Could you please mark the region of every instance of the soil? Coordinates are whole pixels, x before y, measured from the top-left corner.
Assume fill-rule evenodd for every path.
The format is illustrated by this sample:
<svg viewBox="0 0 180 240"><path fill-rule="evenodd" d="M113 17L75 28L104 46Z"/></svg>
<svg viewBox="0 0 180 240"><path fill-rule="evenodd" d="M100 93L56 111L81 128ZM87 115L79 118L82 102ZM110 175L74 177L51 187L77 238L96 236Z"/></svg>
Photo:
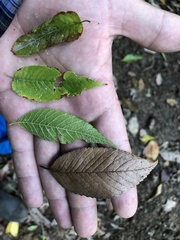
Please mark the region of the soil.
<svg viewBox="0 0 180 240"><path fill-rule="evenodd" d="M158 157L159 164L152 172L145 181L138 185L139 204L137 212L135 216L129 219L122 219L113 212L108 211L104 200L97 201L98 209L98 229L96 234L90 239L131 240L180 240L180 162L179 160L180 150L180 53L164 54L160 53L150 52L131 41L125 38L119 38L114 41L113 48L113 64L115 83L126 121L132 152L142 157L144 149L147 144L140 140L140 136L144 133L156 137L156 141L160 149L160 153ZM37 239L66 240L82 239L77 236L73 229L67 230L60 229L53 220L53 217L45 197L45 203L37 212L33 213L31 209L28 219L21 223L19 233L18 239ZM1 166L10 163L10 168L9 175L4 179L5 185L9 184L11 190L18 195L17 184L13 176L11 155L7 158L1 158ZM180 13L180 6L179 1L167 1L163 5L164 1L148 1L157 4L169 11ZM143 59L130 64L122 62L123 57L133 53L141 55ZM0 240L14 239L9 235L4 234L5 227L8 222L0 218ZM135 117L139 125L130 126L131 120ZM37 229L33 231L28 230L28 226L36 225ZM169 153L164 157L163 152ZM137 128L137 131L129 130Z"/></svg>

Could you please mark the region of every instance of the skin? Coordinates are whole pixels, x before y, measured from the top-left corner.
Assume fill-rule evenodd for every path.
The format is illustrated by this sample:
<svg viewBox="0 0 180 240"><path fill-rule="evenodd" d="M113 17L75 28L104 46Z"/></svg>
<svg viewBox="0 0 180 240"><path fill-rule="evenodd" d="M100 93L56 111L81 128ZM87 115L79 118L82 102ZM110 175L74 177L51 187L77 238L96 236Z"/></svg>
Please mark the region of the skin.
<svg viewBox="0 0 180 240"><path fill-rule="evenodd" d="M125 127L122 113L113 83L111 51L112 42L115 36L120 35L127 37L147 48L154 50L163 52L180 50L180 17L153 7L141 0L105 0L99 1L71 0L43 0L24 0L22 5L12 23L0 40L0 110L5 117L8 123L16 121L20 117L31 110L44 107L58 109L75 115L91 123L103 134L118 146L121 150L131 151ZM14 165L22 194L24 199L28 206L33 207L39 207L43 201L42 189L44 189L45 193L49 200L50 205L56 219L60 226L64 228L68 228L74 225L77 234L82 237L88 237L96 232L97 220L96 200L66 192L53 178L46 169L39 168L39 165L49 166L51 162L63 153L73 149L86 146L86 143L79 140L70 145L61 145L57 143L48 142L33 136L16 125L8 126L9 136L13 150ZM45 64L49 66L56 67L63 72L67 70L73 71L80 75L85 75L91 78L107 83L108 85L88 91L77 97L71 98L64 98L61 100L48 103L39 103L22 98L16 95L11 89L11 81L13 80L6 75L13 76L16 70L26 65L33 65L36 64ZM73 43L63 44L53 47L41 53L26 58L14 56L10 50L13 44L17 38L45 20L60 11L69 11L69 10L78 12L82 20L88 19L92 23L84 23L84 31L81 37ZM136 189L131 189L130 191L119 196L113 197L111 200L114 210L122 217L127 218L133 216L137 208L137 194Z"/></svg>

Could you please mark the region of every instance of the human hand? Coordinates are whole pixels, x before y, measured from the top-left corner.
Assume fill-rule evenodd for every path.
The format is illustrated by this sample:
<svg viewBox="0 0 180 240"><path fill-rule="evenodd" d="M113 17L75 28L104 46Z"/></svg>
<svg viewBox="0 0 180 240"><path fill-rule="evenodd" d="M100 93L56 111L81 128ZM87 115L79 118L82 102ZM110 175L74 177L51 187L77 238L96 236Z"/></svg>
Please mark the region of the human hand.
<svg viewBox="0 0 180 240"><path fill-rule="evenodd" d="M49 1L32 0L31 2L24 0L23 4L11 25L0 40L0 60L1 64L0 75L0 110L5 117L8 123L16 121L19 117L31 110L44 107L58 109L75 115L91 123L103 134L118 146L122 150L130 151L130 148L124 124L124 120L113 83L112 73L111 46L115 35L123 35L148 48L159 51L175 51L180 49L180 19L177 15L170 14L154 8L142 1L138 0L106 1L101 2L93 0L85 3L83 0ZM20 187L25 201L31 207L37 207L41 205L43 200L41 182L46 194L55 217L60 226L67 228L74 225L78 235L85 237L93 234L96 229L96 203L95 199L85 197L66 192L54 179L47 170L38 167L41 165L47 166L62 153L77 148L86 146L86 143L79 140L70 145L61 145L43 140L33 136L21 129L16 125L8 126L9 135L13 152L14 163ZM13 76L16 70L26 65L35 65L33 64L45 65L56 67L62 71L72 70L78 74L86 76L107 83L108 85L85 92L83 92L80 96L71 98L64 98L58 101L47 103L39 103L22 98L16 95L11 88L11 79L5 75ZM69 10L77 12L80 16L82 20L90 20L90 23L84 23L84 31L81 37L76 41L71 43L58 45L38 54L26 58L14 56L10 50L13 44L17 38L45 20L60 11L69 11ZM137 196L136 189L131 189L129 192L112 198L112 203L115 210L121 217L130 217L135 213L137 206Z"/></svg>

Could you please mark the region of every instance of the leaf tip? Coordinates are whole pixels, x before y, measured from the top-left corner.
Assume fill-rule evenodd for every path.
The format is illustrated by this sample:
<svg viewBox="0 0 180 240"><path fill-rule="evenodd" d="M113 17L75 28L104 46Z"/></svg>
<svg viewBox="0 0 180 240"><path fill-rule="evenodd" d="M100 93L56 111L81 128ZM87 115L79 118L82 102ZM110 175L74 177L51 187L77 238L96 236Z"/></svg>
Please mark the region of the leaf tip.
<svg viewBox="0 0 180 240"><path fill-rule="evenodd" d="M49 170L51 169L47 167L42 165L39 165L39 167L45 169L45 170Z"/></svg>

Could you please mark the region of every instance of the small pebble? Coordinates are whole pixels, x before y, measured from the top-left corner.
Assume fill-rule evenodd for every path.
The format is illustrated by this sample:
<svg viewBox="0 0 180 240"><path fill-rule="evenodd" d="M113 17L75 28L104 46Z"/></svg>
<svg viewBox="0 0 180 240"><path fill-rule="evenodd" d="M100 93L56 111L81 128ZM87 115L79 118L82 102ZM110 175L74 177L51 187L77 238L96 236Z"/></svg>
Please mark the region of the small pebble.
<svg viewBox="0 0 180 240"><path fill-rule="evenodd" d="M128 123L128 129L130 133L134 136L136 136L139 130L139 123L137 117L134 117L130 118L130 119Z"/></svg>
<svg viewBox="0 0 180 240"><path fill-rule="evenodd" d="M156 124L156 121L153 117L150 121L149 125L149 129L152 130L153 130Z"/></svg>
<svg viewBox="0 0 180 240"><path fill-rule="evenodd" d="M162 85L163 79L161 73L158 73L156 76L156 82L157 86L158 86Z"/></svg>
<svg viewBox="0 0 180 240"><path fill-rule="evenodd" d="M164 169L161 171L161 182L166 182L170 180L170 177Z"/></svg>
<svg viewBox="0 0 180 240"><path fill-rule="evenodd" d="M161 157L166 161L175 162L180 163L180 153L179 151L175 151L161 150L160 153Z"/></svg>
<svg viewBox="0 0 180 240"><path fill-rule="evenodd" d="M169 212L173 210L172 209L176 207L177 203L177 202L171 199L168 199L166 203L163 207L163 208L165 212Z"/></svg>
<svg viewBox="0 0 180 240"><path fill-rule="evenodd" d="M139 136L140 134L140 137L147 135L148 135L147 131L144 129L140 129Z"/></svg>

